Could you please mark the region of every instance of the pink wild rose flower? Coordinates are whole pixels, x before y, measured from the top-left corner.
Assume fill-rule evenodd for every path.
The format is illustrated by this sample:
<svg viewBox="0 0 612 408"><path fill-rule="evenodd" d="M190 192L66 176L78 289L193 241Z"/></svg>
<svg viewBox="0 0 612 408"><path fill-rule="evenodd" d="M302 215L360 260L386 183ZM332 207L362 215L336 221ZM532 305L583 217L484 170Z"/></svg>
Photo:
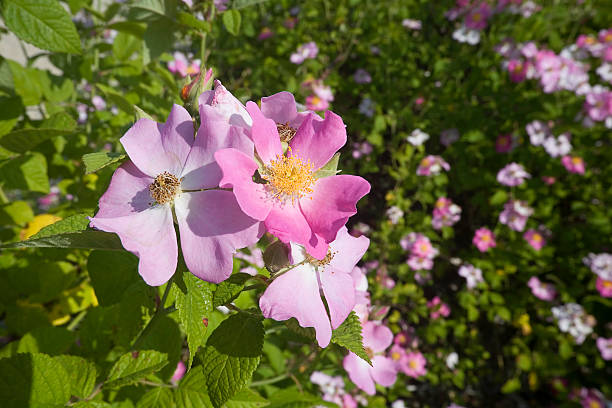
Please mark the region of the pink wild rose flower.
<svg viewBox="0 0 612 408"><path fill-rule="evenodd" d="M418 351L414 351L407 354L402 363L402 372L408 376L413 378L417 378L426 374L427 373L426 364L426 360L422 353Z"/></svg>
<svg viewBox="0 0 612 408"><path fill-rule="evenodd" d="M477 247L480 252L486 252L487 250L496 246L495 236L491 230L485 227L483 227L476 230L472 243Z"/></svg>
<svg viewBox="0 0 612 408"><path fill-rule="evenodd" d="M390 329L378 322L368 321L363 326L362 332L363 338L363 345L372 362L372 366L355 354L351 352L343 359L343 366L352 382L369 395L374 395L376 391L375 386L375 382L385 387L390 387L395 383L397 376L397 370L393 359L389 358L384 355L384 351L390 346L393 340L393 335Z"/></svg>
<svg viewBox="0 0 612 408"><path fill-rule="evenodd" d="M534 250L539 251L546 245L546 241L543 235L535 229L530 229L525 232L523 236L524 238Z"/></svg>
<svg viewBox="0 0 612 408"><path fill-rule="evenodd" d="M546 283L541 282L537 277L533 276L529 279L527 284L530 288L533 295L542 300L547 301L552 301L556 297L557 293L555 289L554 285Z"/></svg>
<svg viewBox="0 0 612 408"><path fill-rule="evenodd" d="M562 157L561 161L566 170L572 173L584 175L585 171L585 167L584 160L580 157L567 155Z"/></svg>
<svg viewBox="0 0 612 408"><path fill-rule="evenodd" d="M330 244L327 255L321 260L315 259L306 252L302 246L291 243L291 257L296 266L273 280L259 300L259 304L264 316L280 321L295 317L302 327L314 327L319 345L324 348L329 344L332 332L344 321L354 307L356 291L351 273L357 262L361 259L369 245L369 239L364 236L357 238L351 236L345 226L339 230L336 240ZM321 289L326 300L331 316L331 324L320 294Z"/></svg>
<svg viewBox="0 0 612 408"><path fill-rule="evenodd" d="M602 297L608 298L612 298L612 280L605 280L601 277L597 277L596 283L596 287Z"/></svg>
<svg viewBox="0 0 612 408"><path fill-rule="evenodd" d="M599 350L603 359L606 360L612 360L612 338L610 338L606 339L601 337L597 339L596 343Z"/></svg>
<svg viewBox="0 0 612 408"><path fill-rule="evenodd" d="M266 229L285 243L292 242L304 246L309 254L319 260L324 259L328 252L328 244L335 239L338 231L356 211L356 202L371 190L369 183L361 177L348 175L335 175L319 178L316 172L330 160L338 149L346 143L346 130L341 118L328 110L324 120L312 113L308 114L297 130L266 117L255 103L247 102L247 109L253 121L251 136L257 152L257 157L234 148L218 150L214 155L223 172L220 187L232 188L241 209L252 218L265 222ZM295 105L278 108L275 113L281 116L280 109L295 110ZM282 142L288 143L287 151L283 151Z"/></svg>
<svg viewBox="0 0 612 408"><path fill-rule="evenodd" d="M217 189L222 173L212 156L217 149L230 147L246 154L252 154L253 144L240 128L232 127L213 107L200 105L202 124L195 138L192 118L184 108L174 105L165 124L144 118L137 121L120 140L130 159L115 171L109 187L100 200L98 213L91 220L91 226L104 231L116 233L126 249L139 257L139 272L147 284L157 286L166 283L177 269L178 249L173 219L175 215L180 233L181 245L186 265L193 274L204 280L217 283L226 279L232 272L233 254L237 249L254 244L263 233L262 223L243 213L232 192Z"/></svg>

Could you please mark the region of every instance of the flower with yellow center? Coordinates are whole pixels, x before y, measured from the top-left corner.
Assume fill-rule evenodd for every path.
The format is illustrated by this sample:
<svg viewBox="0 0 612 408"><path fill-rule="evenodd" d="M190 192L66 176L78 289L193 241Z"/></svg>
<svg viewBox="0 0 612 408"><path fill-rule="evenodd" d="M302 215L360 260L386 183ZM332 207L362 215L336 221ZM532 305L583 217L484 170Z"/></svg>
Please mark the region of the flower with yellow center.
<svg viewBox="0 0 612 408"><path fill-rule="evenodd" d="M304 162L299 157L295 156L278 155L262 171L261 177L268 182L267 188L273 197L283 203L289 201L294 204L300 199L312 193L316 179L314 175L312 164L308 161ZM291 153L291 147L287 150Z"/></svg>

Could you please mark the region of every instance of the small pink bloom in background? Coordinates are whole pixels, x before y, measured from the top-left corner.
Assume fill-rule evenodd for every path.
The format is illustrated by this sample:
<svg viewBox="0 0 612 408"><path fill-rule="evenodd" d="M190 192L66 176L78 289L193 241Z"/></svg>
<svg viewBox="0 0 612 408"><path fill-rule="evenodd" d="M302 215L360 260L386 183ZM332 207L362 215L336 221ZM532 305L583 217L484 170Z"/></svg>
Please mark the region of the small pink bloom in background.
<svg viewBox="0 0 612 408"><path fill-rule="evenodd" d="M396 206L391 206L385 213L389 220L393 225L397 224L403 218L404 214L404 213L400 208Z"/></svg>
<svg viewBox="0 0 612 408"><path fill-rule="evenodd" d="M440 197L436 202L433 212L432 225L434 229L440 229L445 226L451 226L460 220L461 214L461 209L458 205L454 204L451 200L445 197Z"/></svg>
<svg viewBox="0 0 612 408"><path fill-rule="evenodd" d="M425 102L425 98L421 96L419 96L415 101L415 105L417 106L421 106Z"/></svg>
<svg viewBox="0 0 612 408"><path fill-rule="evenodd" d="M468 289L472 289L477 286L477 284L484 281L481 269L477 268L470 264L461 265L458 271L458 274L466 279Z"/></svg>
<svg viewBox="0 0 612 408"><path fill-rule="evenodd" d="M400 244L405 251L410 251L410 255L407 263L412 270L431 270L433 267L433 259L438 255L438 250L432 246L429 238L419 233L411 233L400 240Z"/></svg>
<svg viewBox="0 0 612 408"><path fill-rule="evenodd" d="M283 26L290 30L294 28L295 28L296 25L298 21L298 18L296 17L289 17L283 21Z"/></svg>
<svg viewBox="0 0 612 408"><path fill-rule="evenodd" d="M318 385L323 393L323 400L337 404L343 408L356 407L358 405L350 405L350 401L345 399L351 395L347 394L344 388L345 386L343 378L340 376L330 376L322 372L314 371L309 378L311 382ZM347 400L349 403L349 405L346 404Z"/></svg>
<svg viewBox="0 0 612 408"><path fill-rule="evenodd" d="M329 102L326 100L320 98L319 96L315 95L311 95L306 98L306 105L307 109L314 111L323 111L328 109L329 107Z"/></svg>
<svg viewBox="0 0 612 408"><path fill-rule="evenodd" d="M529 207L525 201L515 200L510 200L504 205L504 209L499 216L499 221L513 230L518 231L523 231L528 219L533 213L533 209Z"/></svg>
<svg viewBox="0 0 612 408"><path fill-rule="evenodd" d="M192 7L193 5L193 0L182 0L184 4L185 3L188 7Z"/></svg>
<svg viewBox="0 0 612 408"><path fill-rule="evenodd" d="M513 59L508 62L507 68L510 75L510 79L514 82L520 82L524 81L527 77L528 67L529 67L528 62L518 59Z"/></svg>
<svg viewBox="0 0 612 408"><path fill-rule="evenodd" d="M499 153L507 153L513 150L516 146L516 142L515 138L513 134L501 134L497 137L496 144L496 151Z"/></svg>
<svg viewBox="0 0 612 408"><path fill-rule="evenodd" d="M426 374L427 373L426 364L426 360L422 353L415 351L407 354L402 362L402 372L406 375L413 378L417 378Z"/></svg>
<svg viewBox="0 0 612 408"><path fill-rule="evenodd" d="M543 121L535 120L526 125L526 130L530 138L530 143L534 146L541 146L545 141L551 134L550 128Z"/></svg>
<svg viewBox="0 0 612 408"><path fill-rule="evenodd" d="M410 335L407 331L403 331L398 333L397 333L394 338L393 343L396 345L402 346L406 346L408 343L411 336Z"/></svg>
<svg viewBox="0 0 612 408"><path fill-rule="evenodd" d="M37 199L38 207L42 210L46 211L55 205L59 204L60 198L60 189L56 186L52 186L48 194Z"/></svg>
<svg viewBox="0 0 612 408"><path fill-rule="evenodd" d="M397 344L393 344L388 354L388 356L394 363L397 371L400 371L402 366L402 362L405 358L407 355L405 348Z"/></svg>
<svg viewBox="0 0 612 408"><path fill-rule="evenodd" d="M601 277L597 277L596 283L596 287L602 297L608 298L612 298L612 281L610 280L605 280Z"/></svg>
<svg viewBox="0 0 612 408"><path fill-rule="evenodd" d="M605 398L602 393L595 389L590 389L582 388L579 393L580 402L583 408L606 408Z"/></svg>
<svg viewBox="0 0 612 408"><path fill-rule="evenodd" d="M556 178L555 177L547 176L542 176L541 178L543 182L547 184L548 185L552 185L556 182Z"/></svg>
<svg viewBox="0 0 612 408"><path fill-rule="evenodd" d="M450 310L449 306L445 303L441 301L441 299L437 296L436 296L427 302L427 307L431 309L430 316L432 319L436 319L440 317L448 317L450 314Z"/></svg>
<svg viewBox="0 0 612 408"><path fill-rule="evenodd" d="M498 172L497 176L497 180L500 184L508 186L517 186L523 183L526 179L531 177L529 173L527 173L522 165L513 162L507 165Z"/></svg>
<svg viewBox="0 0 612 408"><path fill-rule="evenodd" d="M584 174L585 170L584 160L580 157L576 156L571 156L567 155L562 157L561 161L563 165L569 172L579 174Z"/></svg>
<svg viewBox="0 0 612 408"><path fill-rule="evenodd" d="M552 301L556 297L557 293L554 285L546 283L541 282L537 277L533 276L529 280L527 284L530 288L533 295L542 300L548 301Z"/></svg>
<svg viewBox="0 0 612 408"><path fill-rule="evenodd" d="M470 29L477 30L482 30L486 28L488 19L492 14L492 10L488 3L483 1L470 12L468 14L465 19L465 26Z"/></svg>
<svg viewBox="0 0 612 408"><path fill-rule="evenodd" d="M355 72L354 77L355 82L359 84L366 84L371 82L372 80L371 76L367 70L360 68Z"/></svg>
<svg viewBox="0 0 612 408"><path fill-rule="evenodd" d="M295 64L299 64L303 63L307 59L313 59L317 56L319 51L317 46L315 42L311 41L306 43L299 46L295 53L290 56L290 61Z"/></svg>
<svg viewBox="0 0 612 408"><path fill-rule="evenodd" d="M450 166L443 158L439 156L429 155L422 159L417 170L417 175L425 176L436 175L440 173L443 170L447 171L450 170Z"/></svg>
<svg viewBox="0 0 612 408"><path fill-rule="evenodd" d="M227 10L228 6L227 5L229 2L229 0L213 0L213 3L215 7L218 11L223 11Z"/></svg>
<svg viewBox="0 0 612 408"><path fill-rule="evenodd" d="M176 51L173 55L174 59L167 64L168 70L174 74L179 74L179 76L184 77L191 75L197 75L200 71L200 63L201 63L199 59L195 59L190 63L185 55L181 52Z"/></svg>
<svg viewBox="0 0 612 408"><path fill-rule="evenodd" d="M95 110L100 111L105 109L107 105L105 100L100 96L99 95L95 95L92 99L92 103L95 109Z"/></svg>
<svg viewBox="0 0 612 408"><path fill-rule="evenodd" d="M248 274L254 276L258 274L259 272L257 268L263 268L265 265L263 258L263 253L261 249L256 246L252 246L248 248L250 254L240 251L238 251L235 255L236 258L241 259L251 264L251 266L244 267L240 269L240 272Z"/></svg>
<svg viewBox="0 0 612 408"><path fill-rule="evenodd" d="M534 250L539 251L546 245L546 241L542 233L533 229L529 229L524 233L523 237L529 244Z"/></svg>
<svg viewBox="0 0 612 408"><path fill-rule="evenodd" d="M77 123L82 124L86 123L86 122L88 118L88 112L89 108L88 105L81 103L77 103L76 108L78 114L78 118Z"/></svg>
<svg viewBox="0 0 612 408"><path fill-rule="evenodd" d="M186 371L186 367L183 361L179 361L175 370L171 378L171 382L176 385L183 377L184 376Z"/></svg>
<svg viewBox="0 0 612 408"><path fill-rule="evenodd" d="M359 143L354 143L353 145L353 149L352 154L353 158L357 159L361 157L370 155L372 153L373 149L372 145L366 141L365 142Z"/></svg>
<svg viewBox="0 0 612 408"><path fill-rule="evenodd" d="M388 276L387 268L383 265L383 266L377 269L376 280L381 286L387 289L391 289L395 286L395 282L392 278Z"/></svg>
<svg viewBox="0 0 612 408"><path fill-rule="evenodd" d="M418 20L410 19L404 19L402 22L402 26L403 26L408 29L415 30L421 30L422 26L422 22Z"/></svg>
<svg viewBox="0 0 612 408"><path fill-rule="evenodd" d="M264 27L258 36L258 40L262 41L272 37L273 35L274 37L274 32L268 27Z"/></svg>
<svg viewBox="0 0 612 408"><path fill-rule="evenodd" d="M485 227L483 227L476 230L472 243L477 247L480 252L485 252L489 249L495 247L496 245L495 237L491 230Z"/></svg>
<svg viewBox="0 0 612 408"><path fill-rule="evenodd" d="M384 352L391 344L393 340L393 335L390 329L378 322L367 321L363 325L362 332L364 348L372 360L372 366L351 352L343 359L343 366L352 382L369 395L374 395L376 391L375 387L375 383L379 384L384 387L390 387L395 383L397 376L397 370L392 359L384 356Z"/></svg>
<svg viewBox="0 0 612 408"><path fill-rule="evenodd" d="M596 342L598 348L600 352L603 359L606 360L612 360L612 338L604 339L606 338L599 337Z"/></svg>
<svg viewBox="0 0 612 408"><path fill-rule="evenodd" d="M440 143L447 147L454 143L455 142L459 139L459 133L458 129L454 128L450 128L452 129L447 129L441 132L440 137Z"/></svg>

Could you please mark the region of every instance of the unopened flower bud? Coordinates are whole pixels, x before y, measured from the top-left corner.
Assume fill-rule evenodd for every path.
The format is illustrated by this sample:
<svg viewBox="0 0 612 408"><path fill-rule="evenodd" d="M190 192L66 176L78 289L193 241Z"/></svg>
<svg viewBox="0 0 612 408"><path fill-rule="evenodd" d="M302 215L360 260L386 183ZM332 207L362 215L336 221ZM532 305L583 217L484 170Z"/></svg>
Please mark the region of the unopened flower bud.
<svg viewBox="0 0 612 408"><path fill-rule="evenodd" d="M193 114L197 113L198 109L198 98L202 93L211 89L214 81L212 67L206 71L205 76L202 76L201 72L189 83L182 88L180 95L185 104L186 109Z"/></svg>
<svg viewBox="0 0 612 408"><path fill-rule="evenodd" d="M275 273L282 269L290 264L289 257L289 247L281 241L276 241L270 245L266 248L263 254L263 259L266 267L271 273Z"/></svg>

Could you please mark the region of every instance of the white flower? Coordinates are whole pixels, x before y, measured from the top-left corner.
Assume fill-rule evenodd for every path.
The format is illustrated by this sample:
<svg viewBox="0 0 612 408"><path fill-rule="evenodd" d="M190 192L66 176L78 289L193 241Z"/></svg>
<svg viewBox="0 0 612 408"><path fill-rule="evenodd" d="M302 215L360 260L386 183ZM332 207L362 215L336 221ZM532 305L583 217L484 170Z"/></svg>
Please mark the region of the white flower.
<svg viewBox="0 0 612 408"><path fill-rule="evenodd" d="M463 25L453 33L453 38L459 42L463 43L467 43L471 45L479 44L480 40L480 31L476 30L471 30L464 26Z"/></svg>
<svg viewBox="0 0 612 408"><path fill-rule="evenodd" d="M550 130L547 125L543 121L536 120L526 125L526 130L530 138L531 144L535 146L539 146L543 144L547 137L550 136Z"/></svg>
<svg viewBox="0 0 612 408"><path fill-rule="evenodd" d="M459 275L465 278L467 282L467 287L470 289L474 288L478 283L483 282L482 272L479 268L475 268L472 264L467 264L461 266L458 271Z"/></svg>
<svg viewBox="0 0 612 408"><path fill-rule="evenodd" d="M546 151L551 157L557 157L566 155L570 153L572 149L569 139L567 134L562 134L557 137L551 136L547 137L543 144Z"/></svg>
<svg viewBox="0 0 612 408"><path fill-rule="evenodd" d="M598 67L596 71L599 76L605 81L611 82L612 84L612 64L608 63L605 63Z"/></svg>
<svg viewBox="0 0 612 408"><path fill-rule="evenodd" d="M396 206L391 206L386 212L386 214L392 224L397 224L402 217L403 217L404 213L400 208Z"/></svg>
<svg viewBox="0 0 612 408"><path fill-rule="evenodd" d="M406 28L414 30L419 30L423 27L421 21L412 19L405 19L402 21L402 25Z"/></svg>
<svg viewBox="0 0 612 408"><path fill-rule="evenodd" d="M456 352L452 352L446 357L446 361L445 361L448 368L452 370L454 369L458 362L458 355Z"/></svg>
<svg viewBox="0 0 612 408"><path fill-rule="evenodd" d="M551 309L553 316L557 319L559 329L563 332L569 333L575 340L577 344L581 344L591 332L595 322L592 316L587 315L581 305L574 303L569 303Z"/></svg>
<svg viewBox="0 0 612 408"><path fill-rule="evenodd" d="M590 267L593 273L594 273L602 279L608 281L612 281L612 254L607 253L595 254L591 253L589 256L584 258L583 261L586 265Z"/></svg>
<svg viewBox="0 0 612 408"><path fill-rule="evenodd" d="M428 140L430 136L428 134L417 128L417 129L413 130L410 136L407 137L407 141L413 145L414 146L419 146L421 145Z"/></svg>
<svg viewBox="0 0 612 408"><path fill-rule="evenodd" d="M391 404L391 407L394 408L405 408L406 406L403 400L397 400Z"/></svg>

